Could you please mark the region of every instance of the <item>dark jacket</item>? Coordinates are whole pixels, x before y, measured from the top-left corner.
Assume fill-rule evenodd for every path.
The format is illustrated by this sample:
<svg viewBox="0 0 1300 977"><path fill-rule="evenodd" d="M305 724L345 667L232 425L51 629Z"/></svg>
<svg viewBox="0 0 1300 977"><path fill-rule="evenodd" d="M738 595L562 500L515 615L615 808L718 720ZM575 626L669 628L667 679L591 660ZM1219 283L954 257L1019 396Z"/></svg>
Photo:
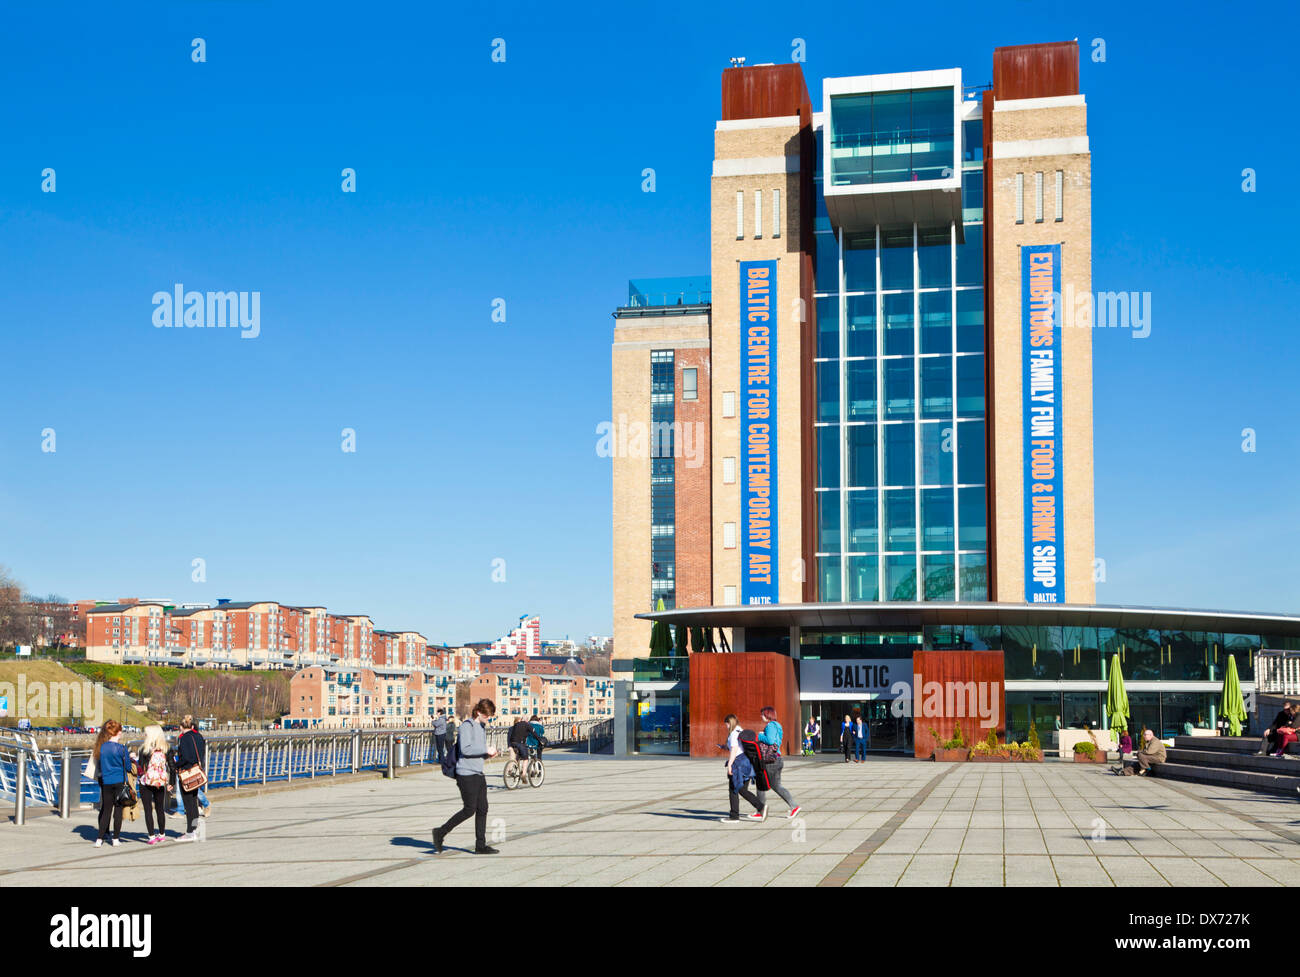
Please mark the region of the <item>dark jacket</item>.
<svg viewBox="0 0 1300 977"><path fill-rule="evenodd" d="M1274 731L1283 728L1291 727L1295 725L1295 716L1284 709L1279 712L1273 721L1270 728Z"/></svg>
<svg viewBox="0 0 1300 977"><path fill-rule="evenodd" d="M513 746L524 746L533 732L532 728L527 721L521 719L512 725L509 732L508 739L509 744Z"/></svg>
<svg viewBox="0 0 1300 977"><path fill-rule="evenodd" d="M182 771L197 764L202 765L204 761L205 749L205 742L198 730L187 730L179 739L177 745L177 758L175 764L176 769Z"/></svg>

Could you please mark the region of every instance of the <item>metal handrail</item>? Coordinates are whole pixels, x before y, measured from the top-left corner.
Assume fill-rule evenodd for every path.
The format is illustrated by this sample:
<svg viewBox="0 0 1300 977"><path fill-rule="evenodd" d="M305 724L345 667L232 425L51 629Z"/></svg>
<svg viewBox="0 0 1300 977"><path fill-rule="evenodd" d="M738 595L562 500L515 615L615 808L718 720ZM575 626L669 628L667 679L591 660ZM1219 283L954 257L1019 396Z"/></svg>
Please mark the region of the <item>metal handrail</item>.
<svg viewBox="0 0 1300 977"><path fill-rule="evenodd" d="M1300 651L1260 650L1255 657L1254 683L1256 693L1288 695L1300 695Z"/></svg>
<svg viewBox="0 0 1300 977"><path fill-rule="evenodd" d="M398 742L405 742L408 764L419 765L437 762L437 743L432 727L386 729L287 730L255 734L205 737L207 785L211 788L244 786L346 773L389 768L390 753ZM98 799L98 784L84 775L84 766L93 751L62 748L58 751L39 749L33 735L0 730L0 797L15 801L15 823L24 824L26 806L56 806L64 817L70 816L74 797L79 803ZM613 741L613 719L588 720L542 723L544 736L552 747L586 742L589 752ZM504 723L488 726L488 745L505 754L509 729ZM61 789L64 766L69 770L66 792ZM125 745L136 747L142 741L136 738Z"/></svg>

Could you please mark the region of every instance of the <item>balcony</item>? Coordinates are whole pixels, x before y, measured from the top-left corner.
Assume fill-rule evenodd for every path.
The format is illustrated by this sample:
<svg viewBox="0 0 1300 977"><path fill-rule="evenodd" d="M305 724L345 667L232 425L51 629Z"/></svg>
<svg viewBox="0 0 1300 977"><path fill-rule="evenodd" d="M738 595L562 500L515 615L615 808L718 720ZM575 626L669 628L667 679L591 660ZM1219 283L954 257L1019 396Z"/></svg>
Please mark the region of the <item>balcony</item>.
<svg viewBox="0 0 1300 977"><path fill-rule="evenodd" d="M706 305L711 304L711 276L682 277L676 277L630 280L628 308L658 308Z"/></svg>
<svg viewBox="0 0 1300 977"><path fill-rule="evenodd" d="M866 231L875 228L909 226L914 222L931 225L961 222L961 78L959 69L828 79L824 85L822 173L824 197L832 225L847 231Z"/></svg>

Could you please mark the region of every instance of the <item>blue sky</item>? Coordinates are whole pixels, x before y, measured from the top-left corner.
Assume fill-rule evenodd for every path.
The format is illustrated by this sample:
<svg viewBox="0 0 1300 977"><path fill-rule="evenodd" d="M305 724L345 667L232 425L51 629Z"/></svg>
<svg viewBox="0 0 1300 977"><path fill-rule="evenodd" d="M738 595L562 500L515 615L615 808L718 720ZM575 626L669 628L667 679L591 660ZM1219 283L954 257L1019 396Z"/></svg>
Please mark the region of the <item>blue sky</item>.
<svg viewBox="0 0 1300 977"><path fill-rule="evenodd" d="M307 600L451 642L496 637L524 613L541 613L545 637L610 632L610 469L596 454L596 425L610 415L610 316L630 278L708 272L709 174L721 72L731 55L788 62L794 37L806 40L805 74L816 104L824 77L960 65L967 84L989 81L993 46L1079 37L1093 157L1093 288L1151 292L1152 335L1094 334L1097 552L1108 564L1098 602L1300 611L1300 457L1294 193L1287 188L1300 143L1291 119L1296 14L1280 4L1236 12L1192 3L1164 13L1129 4L796 5L491 5L456 13L438 5L295 5L230 1L6 9L1 33L0 278L7 395L0 416L0 557L29 589L77 598L155 597ZM261 335L248 341L231 331L154 329L150 296L179 282L188 288L261 292ZM356 169L357 193L340 192L342 168ZM641 193L642 168L656 169L656 193ZM44 168L56 169L57 193L40 192ZM207 63L191 62L193 37L205 39ZM1105 39L1105 63L1089 60L1092 38ZM1257 193L1241 192L1245 167L1257 171ZM506 323L491 321L493 298L506 299ZM190 580L193 559L206 560L206 584ZM1241 451L1243 427L1256 430L1257 451ZM42 429L55 429L57 451L41 452ZM343 428L356 430L356 452L341 451ZM490 60L496 37L506 40L506 62ZM492 582L495 559L505 560L505 582Z"/></svg>

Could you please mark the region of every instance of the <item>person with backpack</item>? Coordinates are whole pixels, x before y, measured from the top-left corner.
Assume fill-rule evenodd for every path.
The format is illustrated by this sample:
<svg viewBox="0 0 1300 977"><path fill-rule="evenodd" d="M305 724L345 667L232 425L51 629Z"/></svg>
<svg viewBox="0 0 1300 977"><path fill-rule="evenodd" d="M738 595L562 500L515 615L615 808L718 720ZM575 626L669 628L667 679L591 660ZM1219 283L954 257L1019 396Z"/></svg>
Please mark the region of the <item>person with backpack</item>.
<svg viewBox="0 0 1300 977"><path fill-rule="evenodd" d="M139 749L137 763L137 775L140 797L143 804L148 837L147 844L153 846L165 840L165 811L168 788L174 773L174 766L165 735L160 725L150 725L145 728L143 742Z"/></svg>
<svg viewBox="0 0 1300 977"><path fill-rule="evenodd" d="M438 709L437 714L433 722L433 729L436 746L436 761L441 764L446 753L447 743L447 720L443 709Z"/></svg>
<svg viewBox="0 0 1300 977"><path fill-rule="evenodd" d="M538 758L540 759L543 748L547 741L542 723L540 722L538 714L534 713L529 720L529 725L532 731L526 742L527 746L536 750Z"/></svg>
<svg viewBox="0 0 1300 977"><path fill-rule="evenodd" d="M197 840L199 792L206 783L205 765L206 747L204 739L197 729L193 717L186 715L181 722L181 734L177 742L175 764L177 772L181 797L186 817L186 832L176 840L184 842Z"/></svg>
<svg viewBox="0 0 1300 977"><path fill-rule="evenodd" d="M105 722L98 735L92 751L95 779L100 788L100 808L98 822L98 833L94 846L99 849L108 835L111 821L113 834L111 847L120 847L120 838L124 809L131 799L123 795L128 789L126 774L130 761L129 751L121 742L123 731L119 721L110 719Z"/></svg>
<svg viewBox="0 0 1300 977"><path fill-rule="evenodd" d="M783 740L783 730L773 706L765 706L760 713L766 724L762 732L758 733L757 738L765 770L772 789L789 805L788 819L794 819L802 809L794 801L788 790L781 785L780 776L783 766L781 747ZM758 813L749 815L750 820L764 821L767 813L766 792L762 787L761 782L757 797L761 809Z"/></svg>
<svg viewBox="0 0 1300 977"><path fill-rule="evenodd" d="M728 750L728 757L724 765L727 777L730 811L728 816L718 819L724 823L739 823L741 820L739 812L739 801L742 797L754 807L755 813L761 813L762 808L757 797L747 789L748 782L755 778L754 770L740 743L741 730L737 718L734 714L728 714L724 720L728 735L725 744L718 744L719 748Z"/></svg>
<svg viewBox="0 0 1300 977"><path fill-rule="evenodd" d="M441 827L433 829L432 835L435 854L443 852L445 836L457 826L472 816L475 820L475 854L498 854L498 850L486 844L486 828L488 808L487 787L484 771L484 760L497 755L498 751L487 746L486 724L496 713L496 705L491 699L483 698L475 705L469 720L459 726L454 774L462 801L462 809L446 821ZM444 774L448 767L444 763Z"/></svg>

